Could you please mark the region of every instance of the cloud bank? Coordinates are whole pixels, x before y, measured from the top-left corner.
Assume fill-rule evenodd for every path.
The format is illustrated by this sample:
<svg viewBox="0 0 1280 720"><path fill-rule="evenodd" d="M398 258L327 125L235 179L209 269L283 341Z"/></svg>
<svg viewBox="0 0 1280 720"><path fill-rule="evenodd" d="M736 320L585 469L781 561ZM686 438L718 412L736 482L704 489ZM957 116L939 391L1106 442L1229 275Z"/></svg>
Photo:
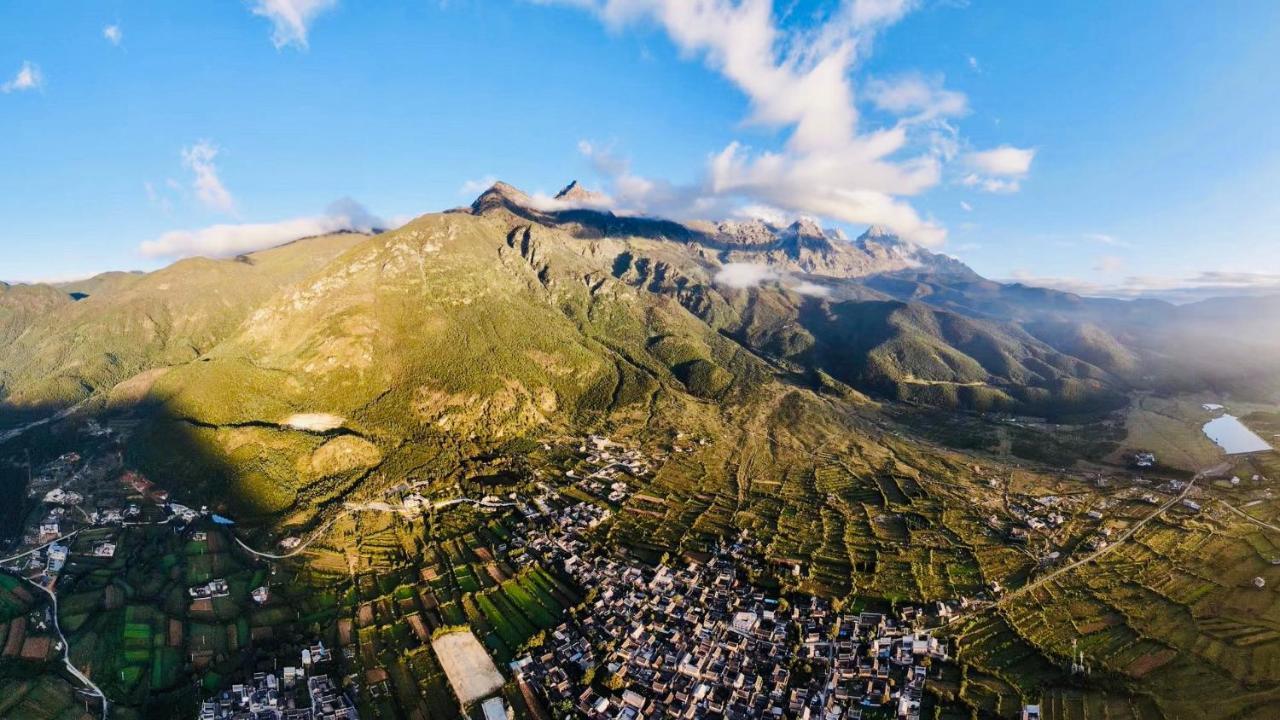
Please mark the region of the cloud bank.
<svg viewBox="0 0 1280 720"><path fill-rule="evenodd" d="M145 257L172 259L196 256L218 258L229 257L272 247L301 238L351 230L369 232L387 227L387 223L371 213L361 204L350 198L343 198L334 202L320 215L295 218L269 223L217 224L199 229L170 231L153 240L143 242L138 250Z"/></svg>
<svg viewBox="0 0 1280 720"><path fill-rule="evenodd" d="M831 290L829 287L808 281L804 281L790 287L791 290L802 295L813 297L825 298L831 295Z"/></svg>
<svg viewBox="0 0 1280 720"><path fill-rule="evenodd" d="M778 274L766 264L750 263L725 263L714 277L714 282L735 289L745 289L757 287L763 283L779 279Z"/></svg>
<svg viewBox="0 0 1280 720"><path fill-rule="evenodd" d="M1129 299L1145 298L1165 300L1178 303L1195 301L1213 297L1252 296L1280 294L1280 274L1219 271L1207 271L1184 277L1170 277L1130 275L1113 282L1102 283L1070 278L1036 276L1026 271L1015 271L1012 278L1006 281L1070 292L1084 296Z"/></svg>

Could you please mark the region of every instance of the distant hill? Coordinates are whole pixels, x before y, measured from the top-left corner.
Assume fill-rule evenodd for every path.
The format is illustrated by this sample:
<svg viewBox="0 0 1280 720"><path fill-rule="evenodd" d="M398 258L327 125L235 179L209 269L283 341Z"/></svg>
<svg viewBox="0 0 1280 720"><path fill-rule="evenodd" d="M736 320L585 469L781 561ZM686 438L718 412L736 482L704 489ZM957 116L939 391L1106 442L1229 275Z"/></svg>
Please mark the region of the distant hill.
<svg viewBox="0 0 1280 720"><path fill-rule="evenodd" d="M6 332L13 339L0 347L0 370L5 378L3 401L9 405L67 405L108 388L144 370L190 362L222 341L269 295L321 268L335 256L364 238L358 235L336 235L257 253L238 260L187 259L149 274L114 273L62 287L35 285L11 290L2 302L7 306L12 292L43 298L38 310L17 315ZM75 303L72 293L83 295L83 299Z"/></svg>
<svg viewBox="0 0 1280 720"><path fill-rule="evenodd" d="M138 271L126 272L115 271L102 273L80 280L53 284L54 287L70 295L75 299L79 300L93 295L99 295L127 287L143 277L145 273Z"/></svg>

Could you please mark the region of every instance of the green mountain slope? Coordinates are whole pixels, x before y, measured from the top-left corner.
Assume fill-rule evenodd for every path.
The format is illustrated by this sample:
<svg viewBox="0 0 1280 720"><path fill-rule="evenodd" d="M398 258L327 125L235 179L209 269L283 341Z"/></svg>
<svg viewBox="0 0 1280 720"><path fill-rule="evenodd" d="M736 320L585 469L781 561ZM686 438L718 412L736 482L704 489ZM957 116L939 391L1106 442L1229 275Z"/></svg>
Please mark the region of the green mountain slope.
<svg viewBox="0 0 1280 720"><path fill-rule="evenodd" d="M530 225L513 216L427 215L395 231L365 239L307 278L276 293L251 313L236 332L192 362L178 365L154 383L147 398L161 410L139 447L168 448L197 436L206 464L223 468L212 481L226 483L242 511L276 512L300 503L319 505L337 499L373 469L430 467L420 450L429 447L467 456L515 438L556 434L631 415L645 420L661 407L714 400L731 404L768 375L767 366L666 296L639 291L604 272L590 250L557 230ZM366 460L351 466L323 467L337 437ZM144 459L162 472L182 474L181 460L167 452Z"/></svg>
<svg viewBox="0 0 1280 720"><path fill-rule="evenodd" d="M6 408L64 406L95 396L115 407L141 407L147 420L132 449L132 460L158 476L182 479L194 497L216 497L242 514L274 514L341 501L374 476L437 475L506 444L612 426L677 427L691 418L722 418L776 396L782 387L800 387L859 403L860 393L932 406L1059 416L1116 409L1140 379L1138 368L1159 358L1165 340L1135 341L1136 326L1173 306L1131 305L1104 323L1105 306L1065 294L989 283L957 262L875 232L849 242L802 222L787 228L756 224L688 225L573 208L541 209L516 189L498 184L466 209L424 216L379 236L344 234L304 240L232 260L190 259L151 274L111 274L76 286L8 289L0 298L0 330L13 340L0 349L0 373ZM757 268L759 281L734 288L717 279L731 262ZM86 296L75 303L64 289Z"/></svg>
<svg viewBox="0 0 1280 720"><path fill-rule="evenodd" d="M365 236L342 234L304 240L233 260L187 259L147 275L123 274L112 279L106 292L96 292L75 303L66 293L47 287L25 291L61 298L44 306L37 319L29 317L19 334L0 348L0 365L6 377L3 400L8 406L68 405L105 390L145 370L189 362L224 340L262 301L284 286L314 271Z"/></svg>

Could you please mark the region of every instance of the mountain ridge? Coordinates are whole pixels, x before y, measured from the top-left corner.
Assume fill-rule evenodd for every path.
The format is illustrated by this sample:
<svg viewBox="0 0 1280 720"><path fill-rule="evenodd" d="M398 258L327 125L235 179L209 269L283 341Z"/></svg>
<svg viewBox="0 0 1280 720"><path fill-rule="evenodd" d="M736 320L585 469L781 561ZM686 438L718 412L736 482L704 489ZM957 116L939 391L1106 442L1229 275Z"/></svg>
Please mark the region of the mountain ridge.
<svg viewBox="0 0 1280 720"><path fill-rule="evenodd" d="M566 199L596 196L574 181L549 205L501 181L481 193L469 207L421 217L383 235L339 234L297 241L230 260L186 259L152 273L113 273L62 286L1 286L0 330L10 341L0 351L0 400L5 406L69 405L151 369L187 364L260 326L264 347L278 340L266 308L300 282L323 288L352 270L338 262L347 254L388 244L414 256L420 280L433 264L446 264L452 247L500 260L494 268L465 270L479 279L476 296L439 306L430 317L449 318L483 296L488 284L513 280L571 319L591 310L613 282L630 288L632 305L675 304L709 332L731 339L742 349L800 372L821 372L859 389L899 400L947 406L1054 414L1117 407L1128 390L1152 385L1136 369L1145 363L1158 368L1165 381L1181 386L1210 359L1176 346L1178 325L1190 323L1208 336L1232 302L1183 309L1164 303L1096 300L1058 291L987 281L958 260L902 241L884 228L873 227L851 241L806 219L782 227L760 220L685 223L570 206ZM700 380L700 394L713 396L732 384L716 367L685 365L680 373ZM1214 372L1215 385L1255 386L1280 369L1251 353L1247 381ZM365 290L341 301L366 317L389 301L384 292ZM312 345L339 342L368 345L339 324ZM736 288L720 280L732 267L747 267L758 279ZM528 321L492 307L515 328ZM326 327L315 317L307 328Z"/></svg>

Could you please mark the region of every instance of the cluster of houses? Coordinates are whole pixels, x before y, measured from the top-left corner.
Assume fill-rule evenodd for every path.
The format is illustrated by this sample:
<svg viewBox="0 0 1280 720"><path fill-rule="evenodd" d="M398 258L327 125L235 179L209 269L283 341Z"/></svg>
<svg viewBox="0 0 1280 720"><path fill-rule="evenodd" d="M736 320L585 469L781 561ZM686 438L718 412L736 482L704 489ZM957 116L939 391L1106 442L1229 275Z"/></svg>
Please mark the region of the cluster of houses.
<svg viewBox="0 0 1280 720"><path fill-rule="evenodd" d="M321 643L301 650L301 666L288 666L277 672L256 672L250 682L237 684L202 703L196 720L359 720L353 700L333 682L327 673L319 670L318 666L331 660L333 655Z"/></svg>
<svg viewBox="0 0 1280 720"><path fill-rule="evenodd" d="M1066 522L1066 517L1063 513L1065 503L1063 498L1053 495L1037 497L1026 503L1013 502L1009 506L1009 512L1017 523L1008 530L1007 537L1010 541L1024 544L1028 542L1031 532L1050 532L1063 526ZM997 529L1000 525L1000 519L993 514L987 521L990 526Z"/></svg>
<svg viewBox="0 0 1280 720"><path fill-rule="evenodd" d="M64 490L62 487L55 487L47 492L42 499L44 503L56 505L79 505L83 500L83 496L76 492Z"/></svg>
<svg viewBox="0 0 1280 720"><path fill-rule="evenodd" d="M643 478L651 472L650 458L641 450L624 446L603 436L591 435L579 446L579 452L585 455L585 463L595 468L588 473L576 473L570 470L565 477L590 494L616 504L622 504L630 494L630 487L624 480L626 475L636 478Z"/></svg>
<svg viewBox="0 0 1280 720"><path fill-rule="evenodd" d="M582 503L551 512L549 530L526 535L526 550L546 564L560 565L581 587L593 589L588 602L574 617L551 631L540 650L511 663L518 682L533 687L555 708L571 707L591 719L796 717L808 720L855 720L871 709L905 720L917 720L929 665L947 658L946 648L929 633L915 629L940 616L904 609L899 620L879 613L841 613L826 601L811 597L793 606L756 588L743 573L745 547L737 544L679 567L642 565L598 551L584 536L608 514L596 505Z"/></svg>
<svg viewBox="0 0 1280 720"><path fill-rule="evenodd" d="M229 595L229 586L225 579L214 579L204 584L189 588L189 593L190 597L198 599L224 597Z"/></svg>

